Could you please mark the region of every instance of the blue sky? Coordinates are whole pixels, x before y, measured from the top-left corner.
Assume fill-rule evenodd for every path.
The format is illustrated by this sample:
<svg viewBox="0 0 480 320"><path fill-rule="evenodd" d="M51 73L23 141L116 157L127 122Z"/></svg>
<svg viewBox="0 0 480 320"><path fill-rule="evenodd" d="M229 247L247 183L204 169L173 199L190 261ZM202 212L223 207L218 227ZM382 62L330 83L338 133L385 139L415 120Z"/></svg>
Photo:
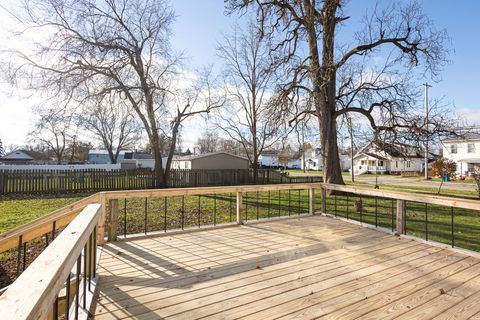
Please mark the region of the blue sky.
<svg viewBox="0 0 480 320"><path fill-rule="evenodd" d="M431 98L446 96L446 101L455 106L457 112L465 116L471 124L480 124L480 93L477 76L480 72L480 64L477 53L480 49L480 44L477 39L480 28L480 20L478 16L480 9L480 1L474 0L453 1L441 0L420 0L425 12L434 22L438 29L446 29L451 39L453 51L449 57L451 62L442 73L443 81L433 84L430 93ZM228 33L234 23L242 23L246 18L235 15L231 16L225 16L224 4L222 0L172 0L172 4L178 16L177 20L173 27L172 43L174 48L185 53L185 66L189 68L200 68L206 65L215 64L219 60L216 56L216 42L221 39L222 33ZM32 130L34 118L31 109L33 103L31 99L20 100L15 97L10 97L5 91L11 91L0 86L0 137L6 145L22 145L26 143L28 138L28 132ZM347 23L342 34L345 38L340 40L349 41L348 36L360 28L359 22L367 8L373 7L377 1L371 0L350 0L346 7L346 13L352 17ZM204 129L197 126L195 131L185 132L185 147L190 147ZM0 36L1 40L6 42L10 41L2 31L9 27L9 22L4 13L0 12ZM14 6L17 0L5 0ZM384 4L389 0L382 0L378 2Z"/></svg>
<svg viewBox="0 0 480 320"><path fill-rule="evenodd" d="M451 62L442 73L443 81L434 84L430 91L431 98L445 96L447 101L453 103L458 110L469 108L476 110L480 113L480 97L478 77L480 70L480 63L478 56L480 45L478 41L480 29L480 20L478 16L480 9L480 1L474 0L453 1L441 0L423 0L422 4L426 15L433 20L437 29L446 29L451 39L453 51L449 57ZM178 16L174 31L173 45L179 50L184 50L186 54L185 64L196 67L207 64L214 64L216 60L215 51L216 41L220 39L222 32L227 32L236 21L239 16L224 16L224 1L212 1L174 0L173 4ZM346 7L346 13L352 17L347 23L345 31L354 31L360 28L359 22L367 8L372 8L377 1L367 0L350 0ZM382 4L387 1L383 0Z"/></svg>

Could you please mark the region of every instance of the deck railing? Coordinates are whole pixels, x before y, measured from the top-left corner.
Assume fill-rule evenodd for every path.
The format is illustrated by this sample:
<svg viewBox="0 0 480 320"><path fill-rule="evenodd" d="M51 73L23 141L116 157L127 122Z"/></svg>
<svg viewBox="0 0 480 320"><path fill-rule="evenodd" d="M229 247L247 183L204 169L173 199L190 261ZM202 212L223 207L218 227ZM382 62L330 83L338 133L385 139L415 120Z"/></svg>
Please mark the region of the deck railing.
<svg viewBox="0 0 480 320"><path fill-rule="evenodd" d="M397 234L419 238L428 241L432 241L454 247L480 252L480 200L465 199L409 192L405 192L375 189L368 189L357 187L326 184L322 184L324 199L322 203L322 212L338 217L383 229L387 229ZM327 196L327 190L333 192L332 196Z"/></svg>
<svg viewBox="0 0 480 320"><path fill-rule="evenodd" d="M101 215L101 204L88 204L58 236L0 297L1 319L59 319L63 313L63 319L87 319L89 309L95 289L96 277L96 228Z"/></svg>
<svg viewBox="0 0 480 320"><path fill-rule="evenodd" d="M95 245L123 238L206 228L241 224L264 219L320 213L354 221L405 236L412 236L480 252L480 201L403 192L369 189L349 186L315 183L277 185L257 185L218 187L101 192L0 236L0 252L17 249L17 264L23 272L0 298L0 311L8 307L17 312L7 319L55 319L61 309L76 319L84 315L82 301L87 305L89 292L84 285L94 285L95 267ZM25 261L26 243L38 238L40 234L43 241L50 244L27 269ZM22 306L28 300L27 307Z"/></svg>

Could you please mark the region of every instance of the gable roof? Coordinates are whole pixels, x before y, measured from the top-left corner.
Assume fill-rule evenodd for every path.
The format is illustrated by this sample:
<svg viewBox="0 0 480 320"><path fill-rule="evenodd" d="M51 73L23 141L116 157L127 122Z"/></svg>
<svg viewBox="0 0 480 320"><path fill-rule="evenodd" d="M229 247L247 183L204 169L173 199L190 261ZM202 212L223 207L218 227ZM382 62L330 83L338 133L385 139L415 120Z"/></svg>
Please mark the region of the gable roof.
<svg viewBox="0 0 480 320"><path fill-rule="evenodd" d="M226 152L221 151L219 152L207 153L198 155L194 155L180 156L173 159L171 160L182 161L191 161L202 158L209 157L217 155L223 154L234 157L239 158L243 160L247 160L248 162L248 158L233 154Z"/></svg>
<svg viewBox="0 0 480 320"><path fill-rule="evenodd" d="M378 157L377 152L383 152L387 155L392 158L422 158L424 157L422 148L420 147L405 144L401 143L395 143L377 142L371 141L362 148L355 154L354 159L362 154ZM381 160L386 160L386 158L382 157L383 159L377 158Z"/></svg>
<svg viewBox="0 0 480 320"><path fill-rule="evenodd" d="M7 161L13 161L17 160L26 161L31 161L35 160L39 161L44 160L50 160L48 156L46 154L39 152L30 150L18 149L6 154L2 157L0 157L0 160Z"/></svg>
<svg viewBox="0 0 480 320"><path fill-rule="evenodd" d="M456 136L450 136L443 140L443 142L465 142L475 140L480 140L480 133L474 132L468 132L466 133L462 133Z"/></svg>

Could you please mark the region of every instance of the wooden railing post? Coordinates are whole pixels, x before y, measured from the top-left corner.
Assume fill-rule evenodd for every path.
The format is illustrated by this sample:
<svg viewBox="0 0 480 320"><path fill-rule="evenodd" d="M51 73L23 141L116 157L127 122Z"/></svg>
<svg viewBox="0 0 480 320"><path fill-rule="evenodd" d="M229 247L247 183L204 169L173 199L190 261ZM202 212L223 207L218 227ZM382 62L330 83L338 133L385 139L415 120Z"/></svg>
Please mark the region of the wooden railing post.
<svg viewBox="0 0 480 320"><path fill-rule="evenodd" d="M237 224L243 224L242 206L243 200L243 193L241 192L237 192L236 195L236 208Z"/></svg>
<svg viewBox="0 0 480 320"><path fill-rule="evenodd" d="M326 201L327 195L326 190L323 186L321 189L321 198L322 196L321 203L321 209L322 213L327 213L326 210Z"/></svg>
<svg viewBox="0 0 480 320"><path fill-rule="evenodd" d="M397 200L396 209L396 230L395 234L400 235L405 233L405 207L406 201L404 200Z"/></svg>
<svg viewBox="0 0 480 320"><path fill-rule="evenodd" d="M97 229L97 244L102 246L105 242L105 231L106 211L106 194L107 193L103 192L99 195L101 207L101 215L98 222Z"/></svg>
<svg viewBox="0 0 480 320"><path fill-rule="evenodd" d="M309 214L314 215L315 213L315 189L313 188L309 188Z"/></svg>
<svg viewBox="0 0 480 320"><path fill-rule="evenodd" d="M118 219L118 199L112 199L110 200L109 201L109 220L108 237L108 241L116 241L117 239Z"/></svg>

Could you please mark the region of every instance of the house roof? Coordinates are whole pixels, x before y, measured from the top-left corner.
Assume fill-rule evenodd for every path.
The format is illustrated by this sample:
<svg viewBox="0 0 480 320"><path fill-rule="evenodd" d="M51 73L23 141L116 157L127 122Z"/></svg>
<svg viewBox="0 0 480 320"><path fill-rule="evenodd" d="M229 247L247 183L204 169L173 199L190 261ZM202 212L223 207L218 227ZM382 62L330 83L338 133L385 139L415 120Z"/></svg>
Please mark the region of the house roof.
<svg viewBox="0 0 480 320"><path fill-rule="evenodd" d="M125 155L125 159L129 159L144 160L149 160L154 159L154 156L152 154L144 152L126 152Z"/></svg>
<svg viewBox="0 0 480 320"><path fill-rule="evenodd" d="M104 155L108 155L108 151L104 149L92 149L90 150L89 150L88 154ZM133 152L132 151L126 150L122 150L118 153L121 154L123 154L122 155L129 152ZM114 154L116 151L117 150L113 150Z"/></svg>
<svg viewBox="0 0 480 320"><path fill-rule="evenodd" d="M44 153L30 150L19 149L6 154L2 157L0 157L0 160L4 161L27 160L50 160L48 156Z"/></svg>
<svg viewBox="0 0 480 320"><path fill-rule="evenodd" d="M474 132L468 132L466 133L461 133L455 136L451 136L443 140L443 142L463 142L471 140L480 140L480 133Z"/></svg>
<svg viewBox="0 0 480 320"><path fill-rule="evenodd" d="M209 157L217 155L224 154L234 157L239 158L243 160L248 160L248 158L236 155L226 152L215 152L211 153L207 153L198 155L194 155L180 156L173 159L173 160L180 161L190 161L202 158Z"/></svg>
<svg viewBox="0 0 480 320"><path fill-rule="evenodd" d="M423 152L421 147L414 146L401 143L395 143L375 142L371 141L358 151L354 158L362 154L370 153L371 155L375 154L375 151L379 151L383 152L392 158L423 158ZM371 147L375 150L370 150Z"/></svg>

